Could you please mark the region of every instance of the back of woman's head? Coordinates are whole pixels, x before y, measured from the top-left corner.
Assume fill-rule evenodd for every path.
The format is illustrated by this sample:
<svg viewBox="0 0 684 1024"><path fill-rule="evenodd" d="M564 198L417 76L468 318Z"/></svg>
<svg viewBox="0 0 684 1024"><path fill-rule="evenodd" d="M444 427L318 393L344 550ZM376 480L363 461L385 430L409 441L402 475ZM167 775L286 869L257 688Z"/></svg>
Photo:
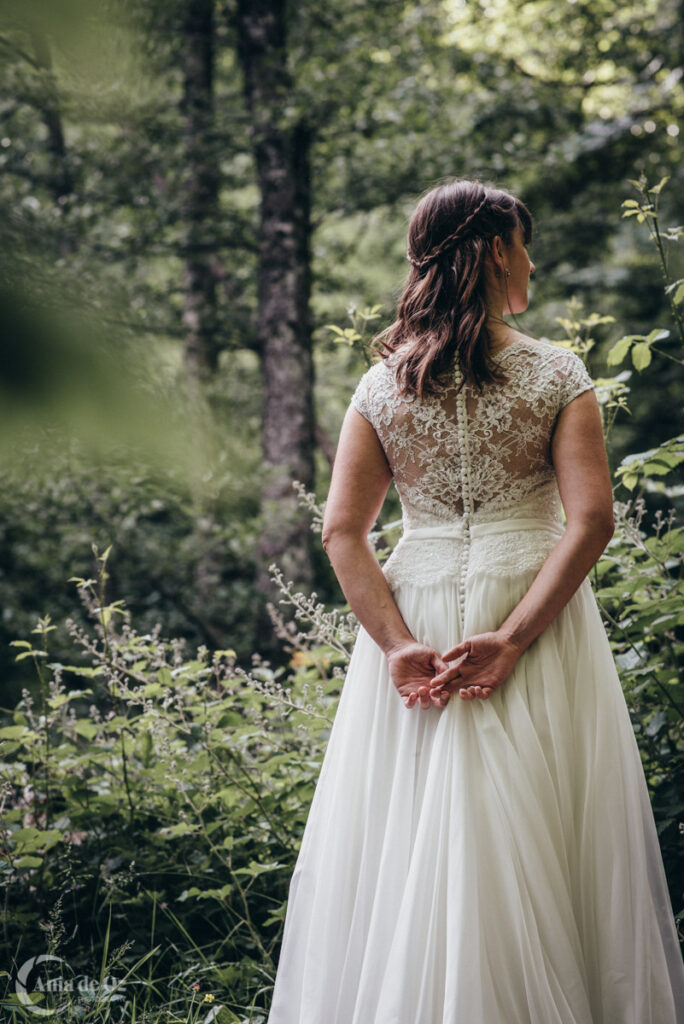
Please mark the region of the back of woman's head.
<svg viewBox="0 0 684 1024"><path fill-rule="evenodd" d="M396 322L375 340L384 357L396 352L393 361L402 390L419 394L434 392L457 361L466 379L477 384L499 379L488 358L490 341L486 326L486 262L495 237L499 235L506 246L512 245L516 227L521 227L526 245L532 235L532 219L525 205L507 192L475 181L456 180L432 189L422 197L410 221L408 235L408 257L412 268L399 304Z"/></svg>

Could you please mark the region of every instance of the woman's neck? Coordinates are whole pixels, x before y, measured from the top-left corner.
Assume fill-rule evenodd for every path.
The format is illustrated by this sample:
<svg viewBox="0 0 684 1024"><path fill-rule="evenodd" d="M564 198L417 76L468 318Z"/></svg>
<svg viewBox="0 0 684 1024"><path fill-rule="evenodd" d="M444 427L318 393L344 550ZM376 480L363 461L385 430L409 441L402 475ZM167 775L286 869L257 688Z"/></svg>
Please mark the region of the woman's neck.
<svg viewBox="0 0 684 1024"><path fill-rule="evenodd" d="M506 347L520 337L520 333L509 326L503 318L503 317L492 313L487 316L485 323L491 342L490 352L494 352L498 350Z"/></svg>

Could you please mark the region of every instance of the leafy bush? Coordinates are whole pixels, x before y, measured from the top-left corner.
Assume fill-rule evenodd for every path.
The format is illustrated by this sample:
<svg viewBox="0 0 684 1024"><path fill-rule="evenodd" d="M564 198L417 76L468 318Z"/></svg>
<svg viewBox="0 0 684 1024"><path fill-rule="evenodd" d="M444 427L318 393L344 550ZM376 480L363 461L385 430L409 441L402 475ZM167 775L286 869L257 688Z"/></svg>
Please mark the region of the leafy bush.
<svg viewBox="0 0 684 1024"><path fill-rule="evenodd" d="M47 919L56 891L66 894L61 914L66 934L80 938L71 963L102 944L107 907L113 941L130 943L129 957L137 960L156 943L155 978L185 976L189 961L220 993L221 1004L241 1014L262 1003L274 977L274 955L281 933L289 880L316 779L353 628L349 617L325 614L312 600L292 594L302 621L308 614L333 636L332 644L315 646L300 631L290 679L256 658L250 672L237 668L234 651L200 648L192 658L184 655L184 641L164 641L157 630L141 635L134 630L122 601L105 604L109 549L97 557L98 578L75 580L93 625L88 630L70 619L66 624L73 644L87 658L85 666L50 661L49 648L56 626L45 616L33 631L36 639L17 641L18 659L34 661L40 684L37 702L26 689L8 724L2 729L3 841L7 917L22 934L21 951L41 948L41 922ZM16 931L3 939L5 960L16 959ZM280 633L293 635L280 619Z"/></svg>
<svg viewBox="0 0 684 1024"><path fill-rule="evenodd" d="M113 543L118 554L109 587L128 602L140 631L149 631L161 620L169 634L187 636L189 644L235 647L241 657L248 657L254 645L254 546L257 533L258 497L244 482L250 475L225 442L199 494L182 475L156 467L128 448L113 448L106 460L92 457L83 444L45 433L40 442L27 441L18 460L4 465L0 477L0 598L4 611L0 629L0 671L5 679L22 679L22 673L12 672L8 641L28 633L41 613L48 607L56 622L71 614L85 621L73 606L73 596L65 580L71 573L86 576L96 572L89 545L95 540L102 549ZM71 639L59 633L53 643L57 658L70 658Z"/></svg>

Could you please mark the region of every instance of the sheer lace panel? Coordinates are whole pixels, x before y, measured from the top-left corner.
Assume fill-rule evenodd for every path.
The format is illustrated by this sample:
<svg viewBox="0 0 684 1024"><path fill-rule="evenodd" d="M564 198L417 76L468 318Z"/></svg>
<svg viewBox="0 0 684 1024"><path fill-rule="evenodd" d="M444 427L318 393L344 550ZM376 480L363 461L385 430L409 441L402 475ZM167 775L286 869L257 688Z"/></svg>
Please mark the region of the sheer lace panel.
<svg viewBox="0 0 684 1024"><path fill-rule="evenodd" d="M467 525L526 515L560 523L560 504L550 450L552 433L561 408L594 385L580 358L569 350L544 342L519 341L502 350L495 358L506 378L505 383L486 385L481 393L467 384L458 396L459 371L455 371L454 380L440 395L421 398L399 395L391 358L375 365L364 374L350 402L372 424L385 451L402 504L404 531L467 520ZM534 565L550 551L548 535L541 537L527 534L524 538L490 540L492 571L514 571ZM457 554L458 538L433 538L422 553L432 564L429 572L417 574L431 581L440 573L438 562L446 557L446 575L456 571L452 563L456 557L464 575L488 564L483 541L478 559L475 545L465 571ZM403 563L412 575L411 563L420 561L415 545L405 545ZM520 551L520 558L500 558L501 546Z"/></svg>

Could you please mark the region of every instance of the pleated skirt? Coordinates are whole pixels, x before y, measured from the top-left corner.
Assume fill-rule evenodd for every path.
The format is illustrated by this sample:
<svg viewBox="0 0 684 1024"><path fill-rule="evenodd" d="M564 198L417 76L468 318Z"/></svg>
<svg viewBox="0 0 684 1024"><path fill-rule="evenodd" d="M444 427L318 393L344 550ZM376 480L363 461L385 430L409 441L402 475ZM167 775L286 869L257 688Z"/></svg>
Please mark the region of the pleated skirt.
<svg viewBox="0 0 684 1024"><path fill-rule="evenodd" d="M564 609L520 658L511 676L488 701L452 699L445 708L407 709L391 683L384 654L362 628L356 641L292 880L284 935L269 1024L684 1024L684 970L642 765L613 658L590 583L586 578ZM481 574L469 579L464 609L459 606L458 586L449 579L430 586L401 585L394 597L415 638L444 652L466 636L495 629L529 589L536 572L505 578Z"/></svg>

